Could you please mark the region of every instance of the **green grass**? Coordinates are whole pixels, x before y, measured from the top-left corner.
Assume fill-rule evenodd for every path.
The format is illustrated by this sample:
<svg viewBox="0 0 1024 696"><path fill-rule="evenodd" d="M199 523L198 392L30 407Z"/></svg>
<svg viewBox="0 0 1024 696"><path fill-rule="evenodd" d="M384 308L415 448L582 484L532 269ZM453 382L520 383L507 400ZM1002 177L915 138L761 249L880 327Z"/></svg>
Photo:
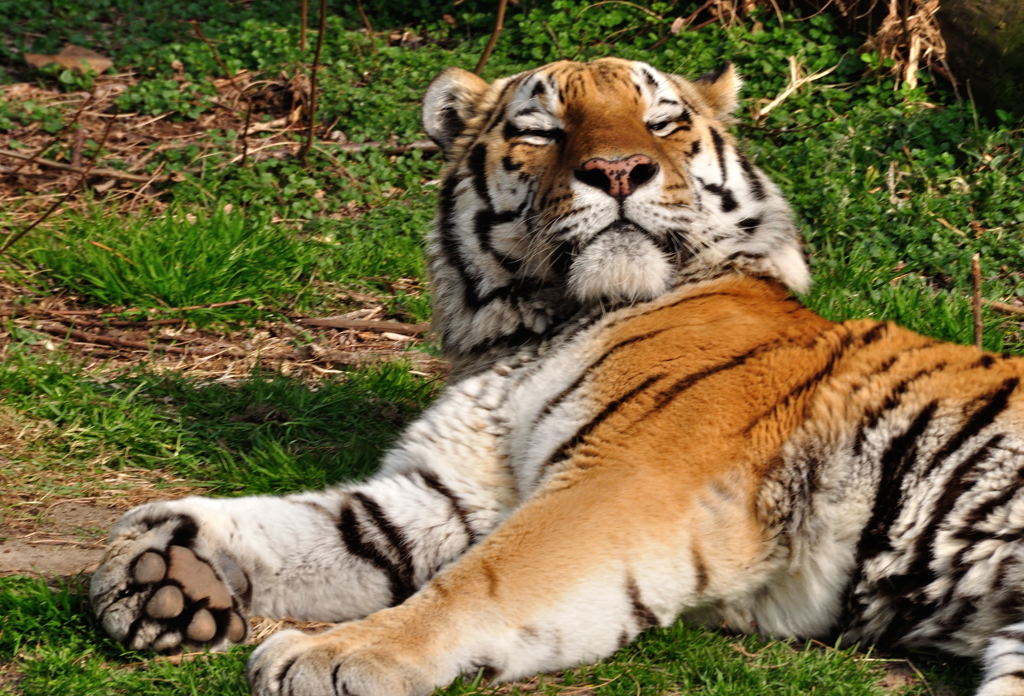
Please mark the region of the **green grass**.
<svg viewBox="0 0 1024 696"><path fill-rule="evenodd" d="M171 372L158 374L142 368L118 374L88 372L69 358L42 359L15 346L0 368L0 397L8 406L50 423L56 432L44 453L33 451L30 457L44 457L63 468L82 467L100 459L108 469L126 466L158 468L182 476L218 493L277 493L314 488L368 474L401 427L424 407L439 385L413 376L401 363L325 378L313 385L273 373L256 373L236 385L199 382Z"/></svg>
<svg viewBox="0 0 1024 696"><path fill-rule="evenodd" d="M141 308L174 308L251 299L257 308L277 309L279 296L299 296L317 270L322 249L316 244L297 238L293 232L254 212L224 212L223 205L214 205L209 212L173 210L158 217L112 219L97 207L90 216L67 221L63 234L46 238L41 246L27 251L26 256L44 268L53 280L93 305ZM247 305L213 312L191 311L188 315L194 322L250 310Z"/></svg>
<svg viewBox="0 0 1024 696"><path fill-rule="evenodd" d="M23 250L21 258L45 273L46 278L89 305L147 310L148 317L182 317L197 325L263 319L289 314L335 309L332 291L339 284L393 296L390 285L399 278L418 279L423 277L422 237L434 214L432 200L410 198L353 218L311 220L303 233L269 219L266 206L254 205L238 208L217 201L206 209L191 203L165 213L114 219L97 205L86 216L71 214L60 231L39 240L38 245ZM429 315L429 297L406 294L389 297L388 310L421 321ZM240 304L202 308L236 301Z"/></svg>
<svg viewBox="0 0 1024 696"><path fill-rule="evenodd" d="M861 53L861 37L846 35L826 13L801 23L766 12L745 23L668 35L672 20L693 11L700 2L591 3L584 0L523 0L509 7L505 32L483 74L492 79L554 59L622 55L692 77L732 59L747 80L736 130L748 154L779 183L801 218L816 284L804 301L829 318L884 317L942 339L971 342L969 258L981 253L987 298L1000 299L1024 293L1024 128L1006 114L982 115L924 74L918 89L894 88L875 55ZM145 170L176 175L159 190L163 205L130 219L96 201L87 214L56 216L9 250L23 268L3 264L4 281L73 294L89 305L151 309L155 316L178 316L171 308L252 298L249 304L186 313L189 321L214 327L338 309L337 291L360 290L388 296L389 313L416 321L429 318L428 293L394 290L423 278L422 237L433 215L439 159L419 154L345 153L318 141L305 165L289 157L250 158L244 167L232 162L236 132L211 128L204 143L154 152ZM216 494L276 493L317 487L367 474L403 425L428 403L439 387L395 366L307 380L259 371L231 385L146 369L88 368L56 349L43 357L37 334L16 329L0 366L0 398L25 426L46 422L48 436L11 455L4 467L42 472L58 469L96 477L128 467L169 473ZM6 34L0 45L0 81L30 80L66 91L90 87L92 77L29 71L19 52L56 52L66 40L101 51L140 77L118 99L117 108L187 120L214 113L212 78L223 77L219 62L283 84L308 71L314 43L299 51L297 6L268 0L183 2L108 0L0 1ZM352 3L334 3L322 56L320 124L343 131L350 140L408 142L421 138L418 102L429 79L449 64L472 69L491 29L493 2L365 2L376 29L407 29L424 39L410 48L366 38ZM82 584L21 578L0 578L0 692L28 694L245 694L241 671L248 649L174 665L124 651L103 637L84 605ZM841 650L728 636L678 625L651 633L605 662L545 678L519 690L555 694L571 685L605 694L879 694L877 665ZM0 101L0 131L30 125L57 134L70 114L51 103ZM977 671L969 663L914 658L934 688L968 694ZM1024 352L1021 321L985 310L985 347ZM806 74L837 66L828 77L805 86L760 120L753 113L785 88L790 55ZM496 692L469 679L443 692L454 695ZM189 19L197 19L217 53L194 35ZM19 229L12 210L3 209L0 227ZM65 159L70 148L58 142L44 156ZM75 495L66 482L54 483L48 495Z"/></svg>
<svg viewBox="0 0 1024 696"><path fill-rule="evenodd" d="M882 663L856 659L852 650L731 636L677 624L669 628L649 631L637 642L600 663L541 678L511 692L555 694L591 689L603 696L698 693L713 696L800 696L811 693L833 696L892 696L880 687ZM88 609L83 577L52 583L37 579L12 577L0 579L0 612L5 618L0 637L0 663L14 659L18 692L26 696L51 696L57 693L73 696L217 694L223 696L248 694L240 675L251 648L235 648L226 654L201 657L175 665L144 654L123 651L116 643L104 637ZM507 688L484 685L477 679L464 679L437 693L451 696L508 693ZM939 669L955 676L963 665L924 662L930 672ZM907 696L928 694L923 687L902 691Z"/></svg>

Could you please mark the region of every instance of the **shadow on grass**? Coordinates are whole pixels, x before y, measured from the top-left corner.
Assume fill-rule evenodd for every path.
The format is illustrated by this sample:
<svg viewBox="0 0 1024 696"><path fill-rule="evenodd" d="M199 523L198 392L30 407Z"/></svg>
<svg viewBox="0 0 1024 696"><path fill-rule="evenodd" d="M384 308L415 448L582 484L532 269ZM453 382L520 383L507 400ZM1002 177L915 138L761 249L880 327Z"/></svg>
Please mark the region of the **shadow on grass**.
<svg viewBox="0 0 1024 696"><path fill-rule="evenodd" d="M256 372L234 384L204 381L174 372L156 373L141 368L118 374L86 370L69 357L57 355L41 359L36 352L13 347L0 365L0 400L34 419L45 419L57 427L45 454L59 460L62 467L88 466L100 460L107 469L125 466L161 469L204 485L215 494L282 493L320 487L370 474L404 425L421 412L439 388L439 383L414 377L403 364L381 365L311 382L270 372Z"/></svg>
<svg viewBox="0 0 1024 696"><path fill-rule="evenodd" d="M181 432L181 474L212 481L216 487L249 493L278 493L319 487L367 475L376 469L381 455L409 421L419 415L439 385L411 376L404 365L382 366L312 383L274 373L256 372L240 384L202 384L175 374L126 376L120 384L132 391L135 400L176 423ZM194 457L206 459L204 464L195 464Z"/></svg>

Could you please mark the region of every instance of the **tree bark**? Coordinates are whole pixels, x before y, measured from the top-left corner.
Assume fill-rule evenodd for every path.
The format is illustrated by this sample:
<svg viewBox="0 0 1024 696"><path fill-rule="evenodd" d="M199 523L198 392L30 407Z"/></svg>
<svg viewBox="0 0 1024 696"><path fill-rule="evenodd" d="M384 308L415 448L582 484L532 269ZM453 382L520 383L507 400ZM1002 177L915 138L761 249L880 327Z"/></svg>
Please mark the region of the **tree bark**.
<svg viewBox="0 0 1024 696"><path fill-rule="evenodd" d="M938 18L948 51L948 62L957 80L966 85L977 104L985 110L1000 109L1024 115L1024 37L1024 2L1020 0L941 0Z"/></svg>

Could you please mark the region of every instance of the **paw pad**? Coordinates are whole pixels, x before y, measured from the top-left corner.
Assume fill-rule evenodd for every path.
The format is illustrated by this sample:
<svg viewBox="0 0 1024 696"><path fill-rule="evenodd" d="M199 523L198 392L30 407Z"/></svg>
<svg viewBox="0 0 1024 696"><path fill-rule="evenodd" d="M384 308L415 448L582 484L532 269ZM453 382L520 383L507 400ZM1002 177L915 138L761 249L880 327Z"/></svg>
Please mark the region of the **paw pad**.
<svg viewBox="0 0 1024 696"><path fill-rule="evenodd" d="M173 585L166 585L156 590L146 605L145 611L149 617L159 619L167 619L176 617L182 613L185 605L183 592Z"/></svg>
<svg viewBox="0 0 1024 696"><path fill-rule="evenodd" d="M149 545L127 564L127 574L117 596L111 602L99 601L98 612L111 633L135 649L152 649L162 652L178 651L183 643L219 647L244 640L248 626L240 608L245 604L245 594L237 601L232 592L248 591L248 578L235 561L221 552L217 553L218 563L223 564L226 578L222 579L211 563L197 556L193 550L173 541L163 549Z"/></svg>

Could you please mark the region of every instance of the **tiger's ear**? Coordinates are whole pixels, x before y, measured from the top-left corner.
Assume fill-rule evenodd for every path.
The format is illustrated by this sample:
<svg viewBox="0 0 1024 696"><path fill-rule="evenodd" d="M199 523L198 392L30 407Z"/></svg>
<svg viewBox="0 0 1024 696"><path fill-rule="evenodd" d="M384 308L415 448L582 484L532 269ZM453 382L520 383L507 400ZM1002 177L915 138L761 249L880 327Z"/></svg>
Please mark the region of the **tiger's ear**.
<svg viewBox="0 0 1024 696"><path fill-rule="evenodd" d="M738 95L743 82L731 62L725 62L721 67L714 71L700 77L693 83L704 100L711 108L717 118L724 118L730 115L738 106Z"/></svg>
<svg viewBox="0 0 1024 696"><path fill-rule="evenodd" d="M427 90L422 107L422 117L424 129L429 137L444 151L448 149L457 136L462 133L468 120L476 113L480 99L489 87L488 83L473 73L462 69L453 67L445 70L432 81Z"/></svg>

